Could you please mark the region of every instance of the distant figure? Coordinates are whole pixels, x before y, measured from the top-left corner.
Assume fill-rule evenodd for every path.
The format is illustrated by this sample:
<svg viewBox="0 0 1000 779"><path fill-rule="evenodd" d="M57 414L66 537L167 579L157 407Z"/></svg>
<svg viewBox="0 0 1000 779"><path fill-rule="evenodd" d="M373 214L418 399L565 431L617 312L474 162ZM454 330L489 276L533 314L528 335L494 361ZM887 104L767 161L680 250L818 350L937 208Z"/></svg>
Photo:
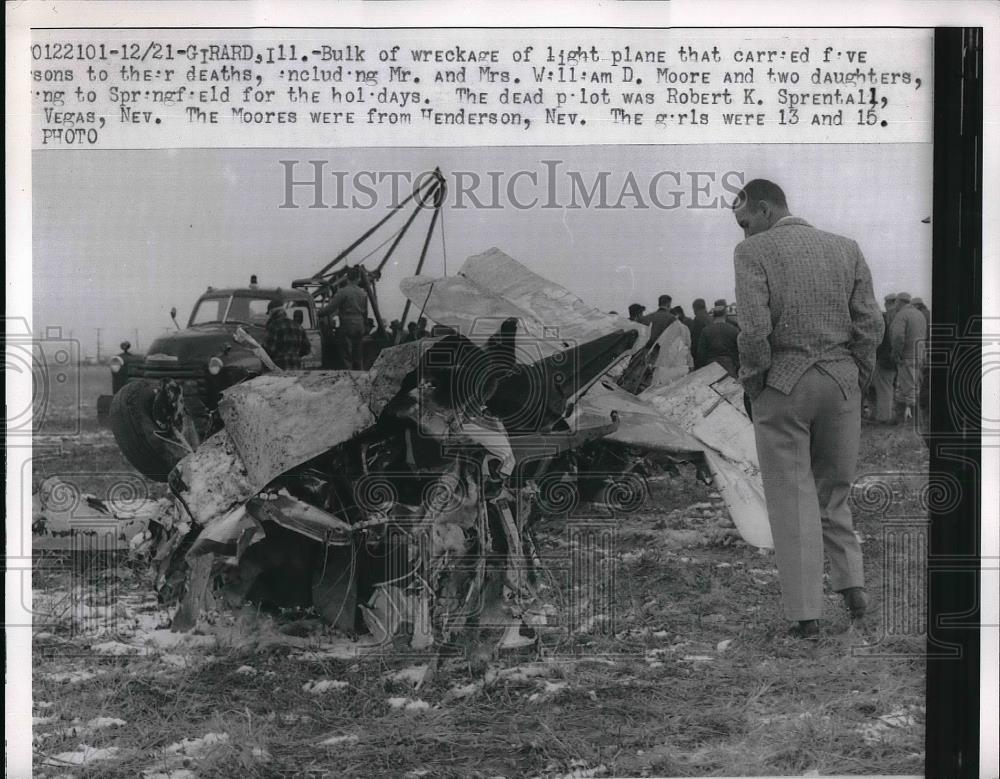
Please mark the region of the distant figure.
<svg viewBox="0 0 1000 779"><path fill-rule="evenodd" d="M293 321L301 327L304 325L304 314L302 309L298 308L293 311Z"/></svg>
<svg viewBox="0 0 1000 779"><path fill-rule="evenodd" d="M405 342L413 342L418 340L417 333L417 324L414 322L409 322L406 327L406 335L403 340Z"/></svg>
<svg viewBox="0 0 1000 779"><path fill-rule="evenodd" d="M424 317L419 317L417 321L416 336L418 340L428 337L430 334L427 328L428 320Z"/></svg>
<svg viewBox="0 0 1000 779"><path fill-rule="evenodd" d="M353 370L364 370L364 362L362 343L364 337L368 310L368 298L366 292L359 286L361 274L357 267L351 267L347 273L347 283L335 292L329 303L317 312L320 317L338 316L339 323L336 333L336 340L340 354L341 361L344 367Z"/></svg>
<svg viewBox="0 0 1000 779"><path fill-rule="evenodd" d="M924 359L924 348L927 335L927 322L922 313L912 305L910 295L901 291L897 296L897 309L891 324L891 335L892 355L897 369L894 412L893 423L897 424L911 417L917 405Z"/></svg>
<svg viewBox="0 0 1000 779"><path fill-rule="evenodd" d="M699 368L714 362L722 366L730 376L736 378L740 370L738 340L739 330L727 321L727 304L725 299L717 299L713 308L712 321L702 330L696 352L698 356L694 367Z"/></svg>
<svg viewBox="0 0 1000 779"><path fill-rule="evenodd" d="M701 334L704 328L713 320L707 311L706 300L699 298L693 301L692 305L693 313L693 317L690 321L690 326L693 349L693 357L697 368L703 364L698 353Z"/></svg>
<svg viewBox="0 0 1000 779"><path fill-rule="evenodd" d="M402 325L398 319L395 319L390 322L389 331L389 341L390 345L394 345L403 341L402 332Z"/></svg>
<svg viewBox="0 0 1000 779"><path fill-rule="evenodd" d="M636 322L641 322L641 320L645 311L645 307L638 303L629 304L628 311L628 320Z"/></svg>
<svg viewBox="0 0 1000 779"><path fill-rule="evenodd" d="M271 300L268 304L266 330L262 346L278 367L287 370L298 370L302 368L301 358L311 351L309 340L302 326L289 318L280 300Z"/></svg>
<svg viewBox="0 0 1000 779"><path fill-rule="evenodd" d="M642 316L638 321L650 327L650 335L645 348L651 348L657 341L666 328L675 321L675 317L670 311L672 297L665 294L659 297L657 310L648 315Z"/></svg>
<svg viewBox="0 0 1000 779"><path fill-rule="evenodd" d="M131 345L130 341L122 341L120 345L121 352L118 356L122 364L120 369L116 372L112 372L112 387L113 393L117 393L128 381L131 372L136 365L142 362L142 358L130 353Z"/></svg>
<svg viewBox="0 0 1000 779"><path fill-rule="evenodd" d="M924 365L927 365L927 359L931 345L930 340L930 329L931 319L930 312L921 298L915 296L911 302L914 307L923 314L927 325L927 340L925 344L924 357ZM931 372L923 368L921 372L921 381L918 394L918 405L925 410L929 407L930 387L929 377Z"/></svg>
<svg viewBox="0 0 1000 779"><path fill-rule="evenodd" d="M875 397L874 412L871 419L878 423L891 423L894 418L894 395L897 370L895 361L892 355L891 332L891 324L897 308L896 294L885 295L883 316L885 327L884 336L876 351L876 364L872 379L872 386Z"/></svg>

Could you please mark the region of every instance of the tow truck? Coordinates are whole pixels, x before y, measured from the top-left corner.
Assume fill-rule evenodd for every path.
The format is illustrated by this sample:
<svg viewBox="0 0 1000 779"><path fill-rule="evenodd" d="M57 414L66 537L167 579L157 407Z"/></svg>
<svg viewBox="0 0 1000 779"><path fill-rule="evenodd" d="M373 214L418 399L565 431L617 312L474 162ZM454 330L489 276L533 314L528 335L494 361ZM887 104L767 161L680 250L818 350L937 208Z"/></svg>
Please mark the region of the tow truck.
<svg viewBox="0 0 1000 779"><path fill-rule="evenodd" d="M446 179L437 169L411 195L393 207L390 212L312 275L293 280L289 287L260 287L255 274L246 286L207 288L196 302L184 328L177 322L176 309L170 310L176 331L152 341L141 363L126 365L120 361L111 363L115 392L108 411L109 422L120 450L133 467L152 480L163 481L176 463L222 426L216 409L223 391L268 370L257 345L264 340L268 304L279 300L290 318L299 321L306 332L312 349L303 360L303 370L347 368L340 362L332 323L318 316L319 310L347 280L349 267L359 270L361 287L366 291L376 328L363 342L366 371L382 349L390 343L375 291L383 270L418 217L429 210L430 218L415 271L421 273L444 200ZM356 257L394 217L410 209L404 224L361 258ZM384 249L384 255L371 269L361 263ZM403 332L411 308L408 300L399 321Z"/></svg>

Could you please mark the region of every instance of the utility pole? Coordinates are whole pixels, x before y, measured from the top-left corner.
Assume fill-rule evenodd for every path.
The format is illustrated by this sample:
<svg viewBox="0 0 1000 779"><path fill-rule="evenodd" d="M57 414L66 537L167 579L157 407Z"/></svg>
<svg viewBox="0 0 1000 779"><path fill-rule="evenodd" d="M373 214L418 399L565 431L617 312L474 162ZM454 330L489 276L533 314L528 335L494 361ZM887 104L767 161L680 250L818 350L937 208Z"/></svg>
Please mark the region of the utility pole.
<svg viewBox="0 0 1000 779"><path fill-rule="evenodd" d="M138 352L140 347L139 348L139 343L138 328L135 328L133 332L134 338L133 348Z"/></svg>
<svg viewBox="0 0 1000 779"><path fill-rule="evenodd" d="M95 328L97 336L97 348L96 360L99 365L101 361L101 333L104 328Z"/></svg>

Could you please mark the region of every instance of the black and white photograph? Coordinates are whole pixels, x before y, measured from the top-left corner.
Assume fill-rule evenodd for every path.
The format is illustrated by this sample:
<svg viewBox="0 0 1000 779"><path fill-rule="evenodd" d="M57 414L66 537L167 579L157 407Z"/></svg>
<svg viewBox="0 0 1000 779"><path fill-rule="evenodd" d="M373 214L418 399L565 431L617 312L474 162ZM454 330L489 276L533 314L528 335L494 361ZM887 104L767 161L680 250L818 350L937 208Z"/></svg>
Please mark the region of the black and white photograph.
<svg viewBox="0 0 1000 779"><path fill-rule="evenodd" d="M8 579L8 775L53 778L376 777L995 776L995 686L995 477L990 474L988 368L997 320L989 315L990 247L981 230L989 198L984 153L985 22L945 29L929 15L905 25L749 23L676 25L627 3L599 23L519 23L431 27L397 8L308 24L276 12L243 21L224 10L198 23L140 12L60 22L37 5L24 15L19 70L6 81L32 90L16 129L25 131L15 245L5 324Z"/></svg>

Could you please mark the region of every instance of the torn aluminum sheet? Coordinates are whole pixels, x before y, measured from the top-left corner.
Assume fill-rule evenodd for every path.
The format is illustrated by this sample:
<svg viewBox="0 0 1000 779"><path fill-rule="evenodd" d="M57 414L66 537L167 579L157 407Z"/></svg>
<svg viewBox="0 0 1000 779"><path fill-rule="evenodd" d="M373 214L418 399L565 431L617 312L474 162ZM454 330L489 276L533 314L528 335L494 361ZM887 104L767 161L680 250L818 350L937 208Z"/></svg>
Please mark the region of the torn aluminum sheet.
<svg viewBox="0 0 1000 779"><path fill-rule="evenodd" d="M717 487L742 538L751 545L762 548L774 548L757 456L753 426L742 405L742 388L715 362L679 379L671 384L646 390L638 398L650 402L663 416L683 429L702 444Z"/></svg>
<svg viewBox="0 0 1000 779"><path fill-rule="evenodd" d="M575 411L597 416L608 417L614 411L620 420L617 429L605 436L604 440L645 449L686 456L702 453L705 445L675 422L663 415L648 399L636 396L619 387L608 377L597 382L578 400Z"/></svg>
<svg viewBox="0 0 1000 779"><path fill-rule="evenodd" d="M219 404L219 412L236 449L241 457L249 479L259 489L286 471L357 435L375 423L375 418L369 406L370 379L367 373L347 371L274 372L225 390Z"/></svg>
<svg viewBox="0 0 1000 779"><path fill-rule="evenodd" d="M587 304L565 288L535 273L497 248L492 248L485 253L468 258L456 276L441 278L418 276L402 280L400 289L430 320L452 328L477 342L495 334L501 322L512 318L518 320L519 333L531 340L529 344L520 344L514 355L518 363L526 365L618 331L635 331L640 344L646 336L647 327L620 316L608 314Z"/></svg>

